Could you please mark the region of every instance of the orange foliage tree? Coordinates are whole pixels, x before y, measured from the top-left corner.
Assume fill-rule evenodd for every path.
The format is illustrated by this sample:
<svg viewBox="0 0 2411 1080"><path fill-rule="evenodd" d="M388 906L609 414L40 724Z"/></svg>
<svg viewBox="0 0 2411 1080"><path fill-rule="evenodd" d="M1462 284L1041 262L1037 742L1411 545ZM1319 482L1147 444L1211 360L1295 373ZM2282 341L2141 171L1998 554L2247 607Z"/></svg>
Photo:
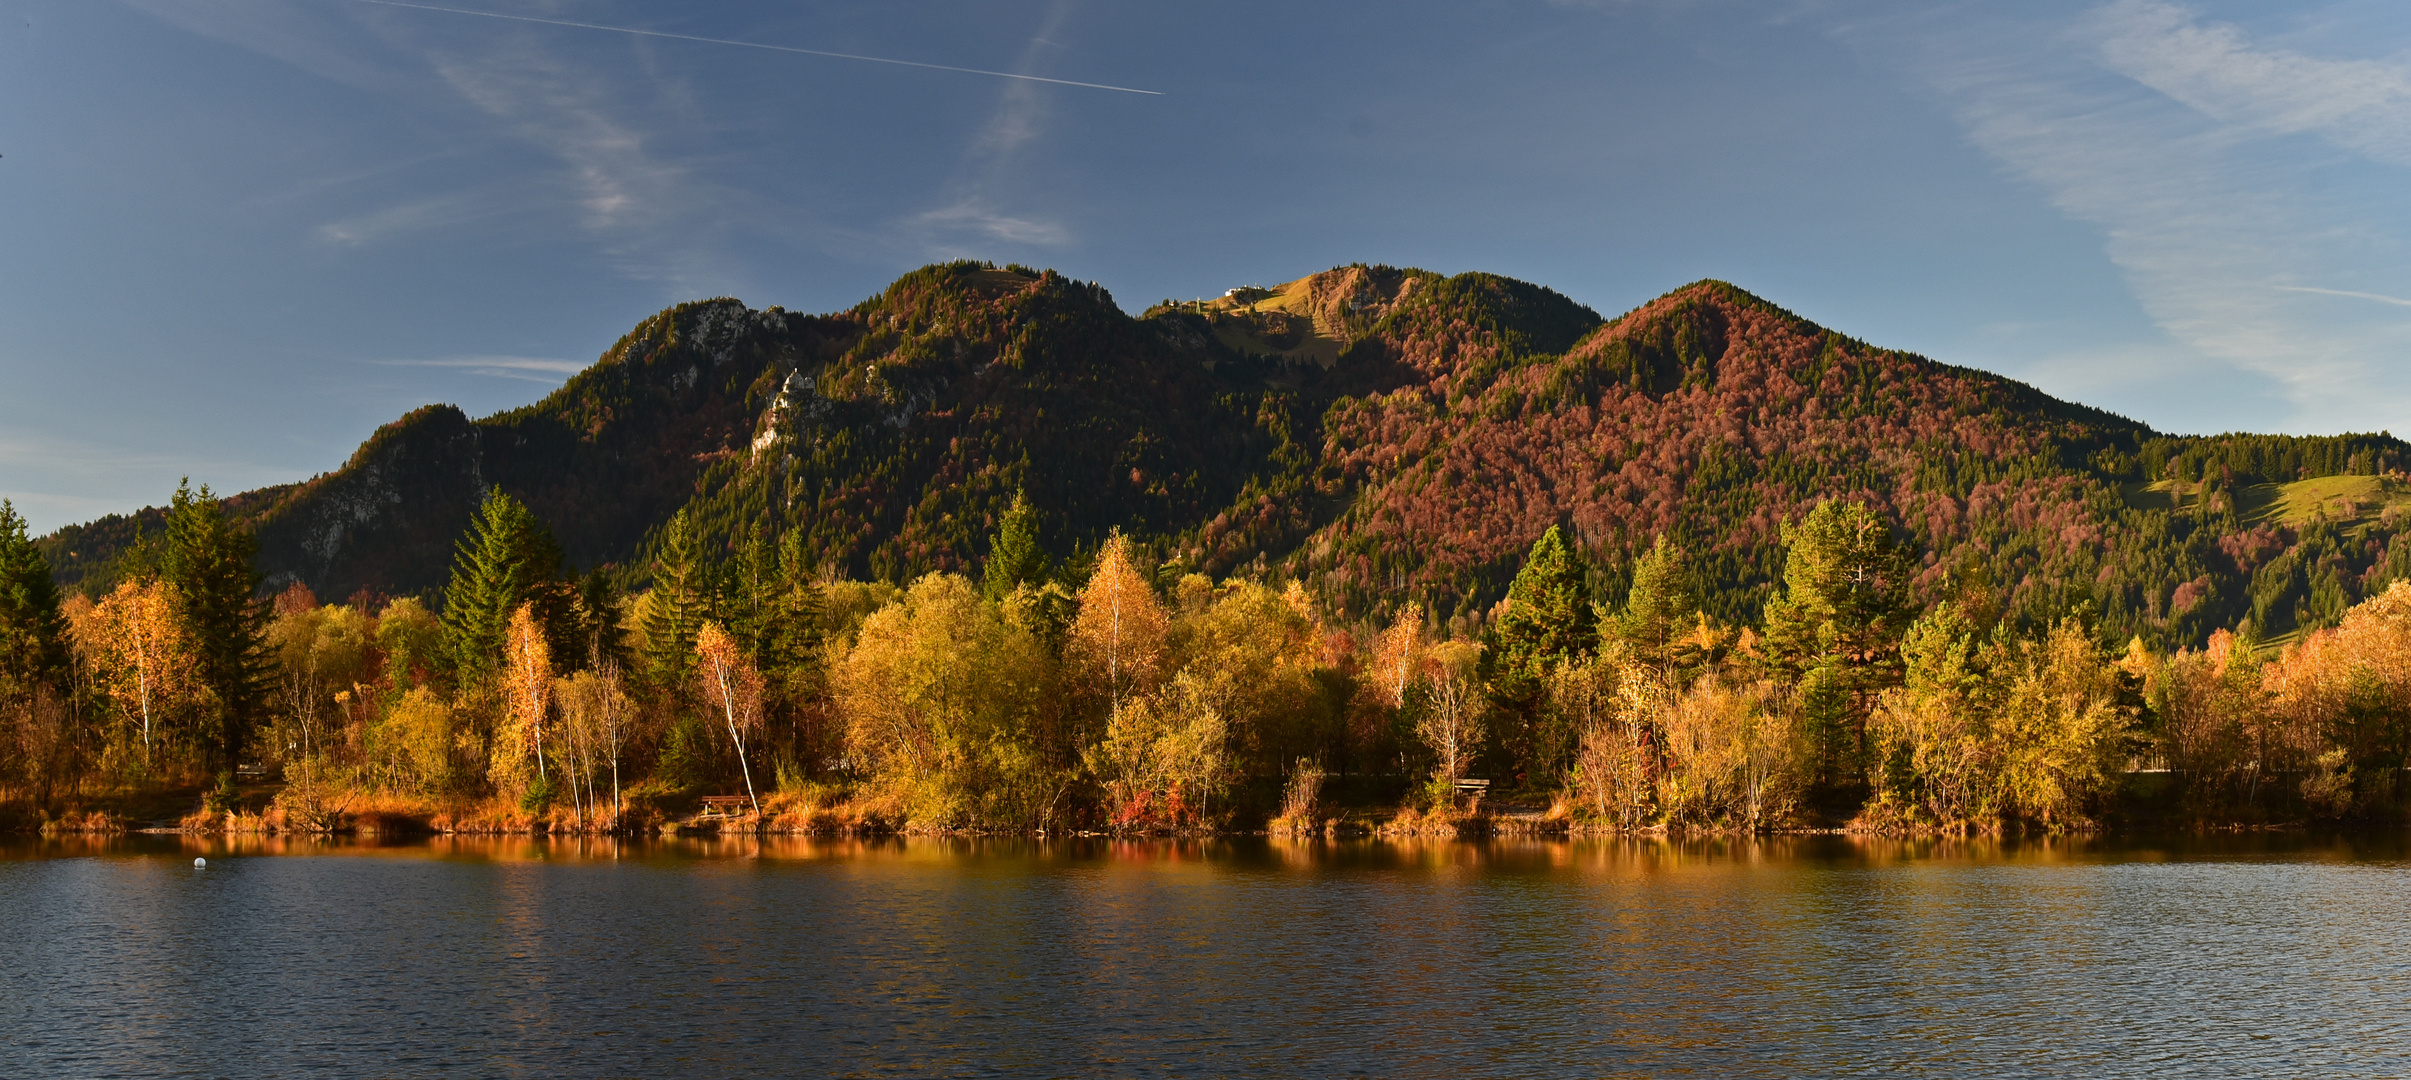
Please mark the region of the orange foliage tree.
<svg viewBox="0 0 2411 1080"><path fill-rule="evenodd" d="M1150 692L1158 684L1169 618L1147 578L1131 564L1128 541L1117 534L1107 541L1092 577L1079 594L1079 610L1069 630L1068 652L1075 672L1091 691L1106 700L1110 715L1118 715L1130 698Z"/></svg>
<svg viewBox="0 0 2411 1080"><path fill-rule="evenodd" d="M545 723L552 687L550 647L534 614L532 604L523 603L515 610L507 626L502 677L508 735L497 743L495 770L499 778L522 777L526 758L534 757L540 785L550 785L545 758Z"/></svg>
<svg viewBox="0 0 2411 1080"><path fill-rule="evenodd" d="M706 622L696 636L697 677L710 704L720 711L738 755L749 798L758 817L760 809L745 751L745 735L760 727L761 709L764 687L762 676L735 641L715 622Z"/></svg>

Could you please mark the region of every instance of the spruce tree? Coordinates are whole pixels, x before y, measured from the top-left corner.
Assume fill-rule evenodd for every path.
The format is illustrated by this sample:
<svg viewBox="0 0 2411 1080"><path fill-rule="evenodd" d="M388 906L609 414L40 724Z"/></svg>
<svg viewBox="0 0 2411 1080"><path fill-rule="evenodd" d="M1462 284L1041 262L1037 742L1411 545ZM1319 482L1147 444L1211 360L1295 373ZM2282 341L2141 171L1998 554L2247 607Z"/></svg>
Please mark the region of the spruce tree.
<svg viewBox="0 0 2411 1080"><path fill-rule="evenodd" d="M1037 516L1023 492L1017 491L1012 502L1000 521L983 572L983 591L990 600L1000 600L1011 593L1016 586L1039 581L1046 573L1048 558L1039 543Z"/></svg>
<svg viewBox="0 0 2411 1080"><path fill-rule="evenodd" d="M1632 585L1616 626L1617 633L1643 662L1663 667L1673 664L1679 650L1676 643L1700 608L1698 585L1685 560L1681 549L1669 543L1661 533L1650 550L1635 563Z"/></svg>
<svg viewBox="0 0 2411 1080"><path fill-rule="evenodd" d="M1898 644L1909 622L1908 579L1913 565L1889 525L1864 503L1822 502L1800 522L1786 524L1781 532L1786 549L1782 593L1767 606L1766 619L1768 645L1777 663L1795 674L1820 665L1833 665L1849 689L1859 695L1898 681Z"/></svg>
<svg viewBox="0 0 2411 1080"><path fill-rule="evenodd" d="M555 656L569 663L583 658L588 651L580 648L568 590L559 582L562 558L559 547L544 524L518 500L498 490L491 492L457 545L451 579L445 591L442 613L454 664L464 680L489 672L499 663L511 616L521 604L529 602Z"/></svg>
<svg viewBox="0 0 2411 1080"><path fill-rule="evenodd" d="M590 670L601 671L611 666L624 671L628 668L631 653L624 628L625 602L621 592L604 571L598 568L588 573L578 585L576 599L576 618L578 629L577 654Z"/></svg>
<svg viewBox="0 0 2411 1080"><path fill-rule="evenodd" d="M270 691L273 663L264 642L269 606L255 599L263 579L252 563L258 546L255 537L229 520L221 503L205 484L196 494L185 481L174 495L166 522L160 561L160 576L175 588L182 620L195 641L200 660L199 681L210 691L215 765L225 783L239 766L249 733L259 721Z"/></svg>
<svg viewBox="0 0 2411 1080"><path fill-rule="evenodd" d="M680 509L665 526L654 549L651 589L646 596L640 620L642 644L649 674L661 685L683 685L693 676L696 635L711 613L712 587L710 567L705 563L688 511Z"/></svg>

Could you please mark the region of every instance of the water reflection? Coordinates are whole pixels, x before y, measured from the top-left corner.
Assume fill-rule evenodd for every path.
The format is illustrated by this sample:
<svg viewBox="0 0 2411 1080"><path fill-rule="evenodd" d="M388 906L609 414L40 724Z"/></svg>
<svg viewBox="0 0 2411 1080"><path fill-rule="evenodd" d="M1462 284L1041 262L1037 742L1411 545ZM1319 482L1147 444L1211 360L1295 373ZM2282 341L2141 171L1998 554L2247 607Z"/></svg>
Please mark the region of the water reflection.
<svg viewBox="0 0 2411 1080"><path fill-rule="evenodd" d="M141 1073L1095 1075L1834 1074L2404 1073L2411 1012L2398 983L2411 932L2402 837L2266 836L1908 840L1835 836L1452 841L1241 838L1172 841L754 837L647 839L448 837L405 842L263 837L20 838L0 846L0 1076Z"/></svg>
<svg viewBox="0 0 2411 1080"><path fill-rule="evenodd" d="M1354 868L1657 872L1726 864L1795 866L1805 863L1878 869L1937 863L2028 865L2275 859L2348 863L2405 859L2411 850L2404 836L2388 833L2319 834L2270 832L2149 836L1893 837L1862 835L1752 836L1721 835L1495 839L1234 837L1188 839L848 836L541 837L476 835L405 837L156 834L0 836L0 860L138 856L204 858L317 855L460 859L498 862L618 861L622 859L832 861L887 859L940 863L997 858L1152 865L1267 863L1294 870Z"/></svg>

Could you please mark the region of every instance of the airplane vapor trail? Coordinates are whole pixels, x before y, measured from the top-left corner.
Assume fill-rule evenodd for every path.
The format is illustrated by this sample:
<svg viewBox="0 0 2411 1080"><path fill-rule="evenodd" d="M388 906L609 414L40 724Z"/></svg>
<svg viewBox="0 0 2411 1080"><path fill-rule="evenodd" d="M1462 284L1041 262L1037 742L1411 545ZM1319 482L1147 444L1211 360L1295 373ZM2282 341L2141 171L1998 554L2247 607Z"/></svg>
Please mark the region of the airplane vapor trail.
<svg viewBox="0 0 2411 1080"><path fill-rule="evenodd" d="M1163 97L1163 92L1102 84L962 67L735 40L713 38L607 25L454 8L392 0L354 0L361 3L557 26L598 30L659 38L760 49L828 58L834 58L995 77L1034 82Z"/></svg>

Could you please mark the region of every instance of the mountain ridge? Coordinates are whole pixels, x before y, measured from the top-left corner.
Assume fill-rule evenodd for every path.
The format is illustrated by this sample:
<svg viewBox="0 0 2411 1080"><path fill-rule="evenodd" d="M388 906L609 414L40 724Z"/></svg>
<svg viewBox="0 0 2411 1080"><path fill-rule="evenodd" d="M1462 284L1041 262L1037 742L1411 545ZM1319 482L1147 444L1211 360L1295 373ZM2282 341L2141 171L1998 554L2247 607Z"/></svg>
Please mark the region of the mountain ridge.
<svg viewBox="0 0 2411 1080"><path fill-rule="evenodd" d="M2238 512L2248 491L2316 476L2395 474L2411 457L2392 436L2173 436L2005 377L1878 347L1830 330L1723 281L1693 282L1610 320L1544 287L1503 277L1357 265L1128 316L1102 287L1023 267L960 262L917 269L849 310L806 316L721 298L672 306L646 320L542 401L474 421L451 406L426 406L382 427L338 470L228 500L256 530L271 588L298 581L327 596L432 592L478 497L499 486L550 521L573 563L635 565L670 514L685 508L713 551L793 531L838 572L898 581L934 569L973 570L1006 502L1026 490L1054 555L1071 556L1121 528L1171 569L1300 577L1341 614L1373 618L1410 596L1455 621L1481 621L1525 547L1550 525L1569 526L1612 596L1632 555L1663 533L1690 549L1717 618L1752 618L1779 569L1781 524L1824 498L1874 503L1924 553L1916 588L1928 599L1982 578L2004 609L2033 620L2086 605L2106 629L2190 642L2241 622L2264 634L2318 621L2411 568L2391 503L2274 522ZM66 528L42 541L65 585L104 584L141 514ZM2197 486L2190 507L2148 493L2171 482Z"/></svg>

